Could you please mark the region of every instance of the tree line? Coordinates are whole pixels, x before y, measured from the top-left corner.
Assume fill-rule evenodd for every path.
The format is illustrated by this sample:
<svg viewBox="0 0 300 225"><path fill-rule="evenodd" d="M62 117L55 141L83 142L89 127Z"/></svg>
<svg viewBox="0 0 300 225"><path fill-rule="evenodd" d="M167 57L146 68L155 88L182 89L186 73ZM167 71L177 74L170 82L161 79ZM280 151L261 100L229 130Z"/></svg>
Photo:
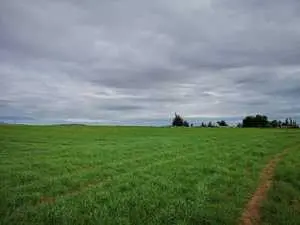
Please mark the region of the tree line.
<svg viewBox="0 0 300 225"><path fill-rule="evenodd" d="M249 128L253 127L260 128L300 128L296 121L297 120L295 120L291 118L287 118L283 121L279 120L275 120L269 121L267 116L258 114L254 116L246 116L242 121L242 123L238 123L236 127L243 128ZM175 113L175 116L172 121L172 126L177 127L194 127L193 123L190 124L188 121L183 119L183 117ZM203 122L196 127L227 127L228 125L226 121L222 120L221 121L217 121L216 123L211 122L205 123Z"/></svg>
<svg viewBox="0 0 300 225"><path fill-rule="evenodd" d="M267 116L257 114L259 115L253 116L248 116L243 119L242 127L264 127L283 128L299 128L299 126L296 121L291 118L286 118L285 121L277 120L275 120L269 121Z"/></svg>

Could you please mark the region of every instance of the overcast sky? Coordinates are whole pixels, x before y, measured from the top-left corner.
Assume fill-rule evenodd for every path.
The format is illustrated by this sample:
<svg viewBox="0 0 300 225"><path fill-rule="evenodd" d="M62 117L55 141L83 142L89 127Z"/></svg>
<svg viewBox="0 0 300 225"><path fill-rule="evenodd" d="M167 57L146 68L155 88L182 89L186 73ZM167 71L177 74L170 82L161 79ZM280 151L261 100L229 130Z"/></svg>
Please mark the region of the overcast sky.
<svg viewBox="0 0 300 225"><path fill-rule="evenodd" d="M121 121L140 121L169 119L175 112L181 113L187 118L239 117L247 114L264 113L279 118L289 116L296 117L300 115L300 0L294 0L155 0L0 0L0 118L31 118L37 120L98 121L106 123Z"/></svg>

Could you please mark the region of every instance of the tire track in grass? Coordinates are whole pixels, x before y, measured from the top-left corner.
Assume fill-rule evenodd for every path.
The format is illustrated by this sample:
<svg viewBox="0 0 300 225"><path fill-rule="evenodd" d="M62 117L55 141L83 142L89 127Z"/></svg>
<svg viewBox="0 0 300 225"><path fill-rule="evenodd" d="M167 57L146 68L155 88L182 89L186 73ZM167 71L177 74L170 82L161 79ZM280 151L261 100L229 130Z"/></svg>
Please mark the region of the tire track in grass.
<svg viewBox="0 0 300 225"><path fill-rule="evenodd" d="M286 148L283 152L276 154L268 163L265 167L261 172L259 182L259 184L256 190L252 195L250 199L247 203L245 207L239 222L239 225L259 225L261 221L260 220L260 209L263 201L266 199L268 190L269 190L272 184L272 180L276 166L281 159L290 151L290 148Z"/></svg>

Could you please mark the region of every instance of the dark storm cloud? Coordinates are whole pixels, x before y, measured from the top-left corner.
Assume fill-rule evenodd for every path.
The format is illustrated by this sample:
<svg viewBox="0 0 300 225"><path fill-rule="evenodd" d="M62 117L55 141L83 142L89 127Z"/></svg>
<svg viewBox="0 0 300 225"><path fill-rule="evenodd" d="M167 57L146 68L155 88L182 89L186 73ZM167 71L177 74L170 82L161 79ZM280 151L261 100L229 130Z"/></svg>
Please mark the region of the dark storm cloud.
<svg viewBox="0 0 300 225"><path fill-rule="evenodd" d="M127 1L31 0L25 1L5 0L0 2L0 116L32 117L39 120L55 119L73 121L96 120L107 121L142 121L167 118L175 112L183 113L187 117L234 117L252 113L267 113L278 117L291 116L299 116L300 68L300 2L296 0L268 0L264 1L214 0L195 1L163 0L145 1L131 0Z"/></svg>

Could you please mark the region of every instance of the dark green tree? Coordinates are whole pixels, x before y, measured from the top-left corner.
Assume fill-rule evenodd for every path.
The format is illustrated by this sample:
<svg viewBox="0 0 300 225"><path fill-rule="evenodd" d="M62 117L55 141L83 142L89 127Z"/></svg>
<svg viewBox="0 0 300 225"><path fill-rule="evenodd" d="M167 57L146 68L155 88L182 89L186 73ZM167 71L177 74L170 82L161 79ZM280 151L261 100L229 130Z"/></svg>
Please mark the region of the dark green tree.
<svg viewBox="0 0 300 225"><path fill-rule="evenodd" d="M293 122L292 118L289 118L289 127L292 127L293 126Z"/></svg>
<svg viewBox="0 0 300 225"><path fill-rule="evenodd" d="M216 123L220 126L228 126L228 124L223 120L219 121Z"/></svg>
<svg viewBox="0 0 300 225"><path fill-rule="evenodd" d="M293 128L297 128L298 127L297 124L296 120L293 120L292 128L293 126Z"/></svg>
<svg viewBox="0 0 300 225"><path fill-rule="evenodd" d="M289 126L289 121L287 117L284 124L284 126Z"/></svg>
<svg viewBox="0 0 300 225"><path fill-rule="evenodd" d="M268 127L269 122L267 116L258 114L255 116L248 116L243 119L243 127Z"/></svg>
<svg viewBox="0 0 300 225"><path fill-rule="evenodd" d="M275 120L274 120L270 122L270 126L274 128L280 127L279 126L279 121Z"/></svg>
<svg viewBox="0 0 300 225"><path fill-rule="evenodd" d="M175 117L174 117L172 122L172 126L184 126L184 122L185 122L183 118L179 115L175 113Z"/></svg>
<svg viewBox="0 0 300 225"><path fill-rule="evenodd" d="M185 120L183 123L184 128L185 127L189 127L189 123Z"/></svg>

